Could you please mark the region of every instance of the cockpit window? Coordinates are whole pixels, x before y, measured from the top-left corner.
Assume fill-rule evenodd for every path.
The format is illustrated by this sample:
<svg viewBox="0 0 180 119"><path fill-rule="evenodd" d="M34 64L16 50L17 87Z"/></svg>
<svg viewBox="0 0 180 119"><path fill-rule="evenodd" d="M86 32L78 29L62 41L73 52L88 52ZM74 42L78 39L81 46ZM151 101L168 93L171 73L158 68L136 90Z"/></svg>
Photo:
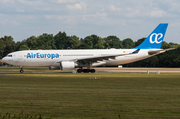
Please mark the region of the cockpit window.
<svg viewBox="0 0 180 119"><path fill-rule="evenodd" d="M7 55L7 57L12 57L12 55Z"/></svg>

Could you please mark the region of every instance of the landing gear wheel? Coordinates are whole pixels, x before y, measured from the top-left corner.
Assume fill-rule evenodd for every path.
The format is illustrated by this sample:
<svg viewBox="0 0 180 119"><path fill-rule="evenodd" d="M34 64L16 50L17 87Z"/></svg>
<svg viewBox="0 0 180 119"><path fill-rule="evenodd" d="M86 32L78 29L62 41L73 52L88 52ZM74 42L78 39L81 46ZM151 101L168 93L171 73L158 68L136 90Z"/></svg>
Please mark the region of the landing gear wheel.
<svg viewBox="0 0 180 119"><path fill-rule="evenodd" d="M20 71L20 73L23 73L24 72L22 68Z"/></svg>
<svg viewBox="0 0 180 119"><path fill-rule="evenodd" d="M91 71L88 69L83 69L84 74L85 73L89 73Z"/></svg>
<svg viewBox="0 0 180 119"><path fill-rule="evenodd" d="M90 69L91 74L92 73L95 73L95 69Z"/></svg>
<svg viewBox="0 0 180 119"><path fill-rule="evenodd" d="M77 71L78 73L82 73L82 69L78 69Z"/></svg>
<svg viewBox="0 0 180 119"><path fill-rule="evenodd" d="M24 67L20 66L20 73L21 73L25 72L23 70L23 68Z"/></svg>
<svg viewBox="0 0 180 119"><path fill-rule="evenodd" d="M77 73L83 73L81 72L86 73L90 73L88 72L95 73L96 72L95 69L83 69L81 68L77 70Z"/></svg>

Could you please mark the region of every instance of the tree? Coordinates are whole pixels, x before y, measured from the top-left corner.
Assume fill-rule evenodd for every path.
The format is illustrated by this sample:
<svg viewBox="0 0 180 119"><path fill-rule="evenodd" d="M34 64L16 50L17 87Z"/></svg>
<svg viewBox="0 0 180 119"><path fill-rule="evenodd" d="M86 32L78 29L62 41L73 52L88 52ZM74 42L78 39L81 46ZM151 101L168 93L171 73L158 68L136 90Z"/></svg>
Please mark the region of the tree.
<svg viewBox="0 0 180 119"><path fill-rule="evenodd" d="M174 67L180 67L180 55L176 56L173 60L173 64L177 65Z"/></svg>
<svg viewBox="0 0 180 119"><path fill-rule="evenodd" d="M108 48L117 48L115 49L123 48L122 43L118 37L114 36L109 36L106 38L104 38L105 43L104 44L105 47L103 47L107 49Z"/></svg>
<svg viewBox="0 0 180 119"><path fill-rule="evenodd" d="M26 45L22 45L19 49L19 51L24 50L29 50L29 47Z"/></svg>
<svg viewBox="0 0 180 119"><path fill-rule="evenodd" d="M56 49L54 38L52 34L48 34L44 33L44 34L37 37L37 42L38 48L45 48L52 49Z"/></svg>
<svg viewBox="0 0 180 119"><path fill-rule="evenodd" d="M10 36L4 36L4 38L0 38L3 40L4 46L3 56L1 57L3 57L10 53L14 51L15 46L15 42L14 42L12 37Z"/></svg>
<svg viewBox="0 0 180 119"><path fill-rule="evenodd" d="M75 36L72 36L68 37L67 43L68 41L67 46L69 46L69 49L78 49L78 48L81 43L78 37L74 35Z"/></svg>
<svg viewBox="0 0 180 119"><path fill-rule="evenodd" d="M4 42L1 38L0 40L0 59L2 59L5 46Z"/></svg>
<svg viewBox="0 0 180 119"><path fill-rule="evenodd" d="M135 42L135 46L133 47L136 47L140 45L146 38L141 38L140 40L139 38L137 42Z"/></svg>
<svg viewBox="0 0 180 119"><path fill-rule="evenodd" d="M99 37L96 44L94 46L95 49L104 49L105 40L103 38Z"/></svg>
<svg viewBox="0 0 180 119"><path fill-rule="evenodd" d="M1 67L3 63L0 61L0 65Z"/></svg>
<svg viewBox="0 0 180 119"><path fill-rule="evenodd" d="M92 36L89 36L85 37L82 41L82 43L87 44L91 50L92 48L93 50L93 37Z"/></svg>
<svg viewBox="0 0 180 119"><path fill-rule="evenodd" d="M78 47L78 49L91 49L90 46L84 43L81 43Z"/></svg>
<svg viewBox="0 0 180 119"><path fill-rule="evenodd" d="M13 52L13 48L9 45L7 45L4 50L3 55L3 57L12 52Z"/></svg>
<svg viewBox="0 0 180 119"><path fill-rule="evenodd" d="M180 61L179 63L180 59L179 61L180 53L179 55L180 49L180 47L177 48L177 49L165 52L165 53L158 55L159 59L159 63L160 67L180 67Z"/></svg>
<svg viewBox="0 0 180 119"><path fill-rule="evenodd" d="M180 47L180 44L170 42L169 45L170 45L174 48L176 48Z"/></svg>
<svg viewBox="0 0 180 119"><path fill-rule="evenodd" d="M133 48L134 47L134 43L132 39L128 38L124 39L122 42L123 48L128 48L126 49Z"/></svg>
<svg viewBox="0 0 180 119"><path fill-rule="evenodd" d="M67 49L68 45L67 44L67 36L65 32L61 33L60 31L59 33L55 35L54 39L56 48L59 49Z"/></svg>
<svg viewBox="0 0 180 119"><path fill-rule="evenodd" d="M149 63L151 67L154 67L158 65L159 61L158 57L156 56L152 56L154 57L149 58Z"/></svg>
<svg viewBox="0 0 180 119"><path fill-rule="evenodd" d="M15 50L16 51L18 51L22 45L22 42L18 41L17 43L16 41Z"/></svg>
<svg viewBox="0 0 180 119"><path fill-rule="evenodd" d="M92 36L88 36L83 39L79 40L81 41L81 43L86 44L90 47L87 48L94 49L104 49L104 45L105 41L104 39L96 35L90 35Z"/></svg>
<svg viewBox="0 0 180 119"><path fill-rule="evenodd" d="M161 47L163 49L173 48L172 47L172 46L166 42L164 40Z"/></svg>
<svg viewBox="0 0 180 119"><path fill-rule="evenodd" d="M104 48L104 44L105 42L103 38L102 40L102 38L98 36L93 34L92 36L91 34L93 46L93 49L103 49Z"/></svg>
<svg viewBox="0 0 180 119"><path fill-rule="evenodd" d="M48 46L42 45L38 47L38 49L47 50L52 49Z"/></svg>
<svg viewBox="0 0 180 119"><path fill-rule="evenodd" d="M34 36L30 36L32 37L27 38L26 43L29 48L29 49L33 50L37 49L37 45L38 47L37 42L37 38Z"/></svg>

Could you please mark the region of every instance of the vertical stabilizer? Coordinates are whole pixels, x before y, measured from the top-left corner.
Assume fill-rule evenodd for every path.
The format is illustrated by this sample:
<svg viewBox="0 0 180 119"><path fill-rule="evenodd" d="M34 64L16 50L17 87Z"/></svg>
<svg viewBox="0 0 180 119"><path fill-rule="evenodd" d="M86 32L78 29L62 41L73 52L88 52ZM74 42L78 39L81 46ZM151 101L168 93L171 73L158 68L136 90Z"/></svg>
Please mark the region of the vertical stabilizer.
<svg viewBox="0 0 180 119"><path fill-rule="evenodd" d="M148 37L138 46L133 49L160 49L165 35L168 24L169 23L160 23Z"/></svg>

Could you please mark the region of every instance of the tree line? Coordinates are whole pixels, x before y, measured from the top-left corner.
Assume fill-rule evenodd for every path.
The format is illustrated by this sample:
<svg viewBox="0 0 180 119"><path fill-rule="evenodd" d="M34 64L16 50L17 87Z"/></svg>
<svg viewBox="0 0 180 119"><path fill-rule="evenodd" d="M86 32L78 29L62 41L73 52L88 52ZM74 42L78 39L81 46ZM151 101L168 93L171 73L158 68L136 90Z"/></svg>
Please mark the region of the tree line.
<svg viewBox="0 0 180 119"><path fill-rule="evenodd" d="M5 56L9 53L14 51L27 50L34 50L41 49L45 50L54 49L108 49L112 48L121 49L126 49L133 48L137 46L143 42L146 38L142 38L137 40L138 41L134 41L130 38L127 38L123 40L120 40L117 36L113 36L113 35L103 38L93 34L84 38L80 38L74 35L73 36L69 36L64 32L59 32L58 34L54 35L45 33L36 37L37 36L32 36L22 41L15 42L11 36L5 36L0 38L0 59ZM164 41L161 48L163 49L172 48L176 48L176 49L147 59L133 63L124 65L122 66L139 67L180 67L180 45L176 43L168 43Z"/></svg>

